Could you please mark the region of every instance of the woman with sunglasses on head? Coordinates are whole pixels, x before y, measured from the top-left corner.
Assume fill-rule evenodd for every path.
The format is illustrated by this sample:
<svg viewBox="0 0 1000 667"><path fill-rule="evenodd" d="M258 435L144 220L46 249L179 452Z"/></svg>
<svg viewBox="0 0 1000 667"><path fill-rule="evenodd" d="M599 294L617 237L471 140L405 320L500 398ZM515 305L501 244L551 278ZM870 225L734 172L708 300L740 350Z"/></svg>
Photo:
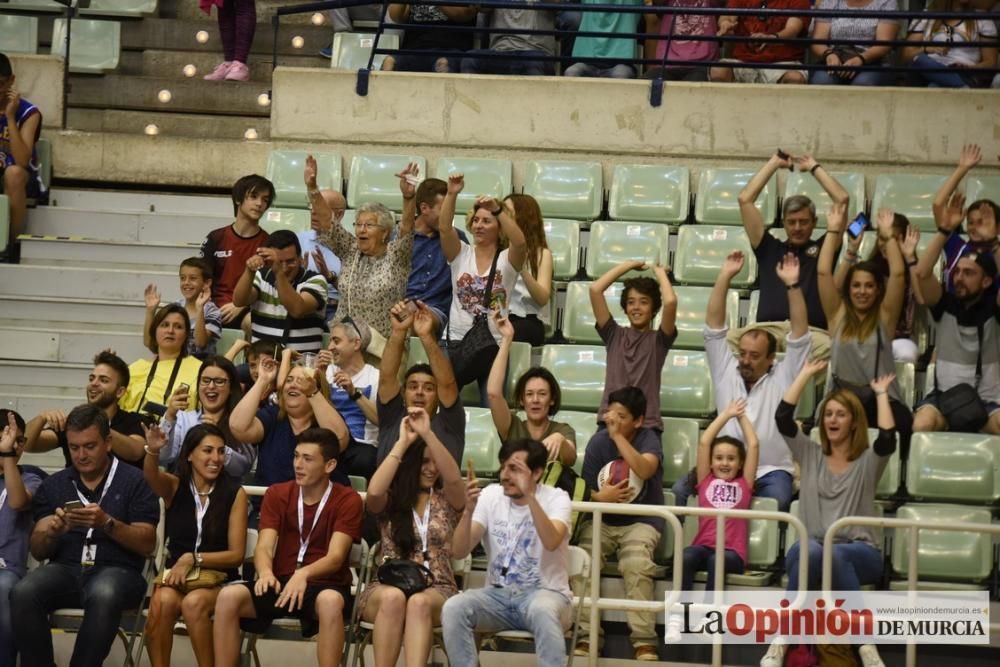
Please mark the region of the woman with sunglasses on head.
<svg viewBox="0 0 1000 667"><path fill-rule="evenodd" d="M237 568L242 564L246 546L248 497L238 480L225 471L223 462L227 457L226 435L215 424L203 423L195 426L187 432L180 451L175 474L162 471L159 466L160 453L169 445L169 437L158 427L146 428L146 454L143 471L150 488L162 499L166 508L167 568L158 579L151 599L146 626L147 650L153 667L169 667L174 629L178 616L183 616L197 664L201 667L211 667L214 663L212 616L216 598L223 584L238 579Z"/></svg>
<svg viewBox="0 0 1000 667"><path fill-rule="evenodd" d="M952 19L914 19L910 24L907 40L913 42L933 42L933 44L903 47L901 62L915 67L912 78L925 83L930 87L961 88L987 86L992 78L992 74L980 74L980 70L996 68L998 52L996 44L997 26L985 13L982 18ZM955 12L972 12L978 10L970 0L933 0L926 11ZM964 46L965 42L992 42L991 46Z"/></svg>
<svg viewBox="0 0 1000 667"><path fill-rule="evenodd" d="M404 298L411 266L416 212L415 195L419 169L413 162L398 175L403 199L402 216L395 238L391 238L394 226L393 215L387 207L378 203L363 203L357 209L353 234L343 227L341 220L335 221L332 211L317 187L317 168L315 159L310 156L306 160L305 181L314 215L321 229L319 241L341 259L341 272L338 284L340 299L334 323L349 317L367 322L375 334L368 352L380 358L386 340L391 334L389 311L396 302Z"/></svg>
<svg viewBox="0 0 1000 667"><path fill-rule="evenodd" d="M250 471L256 456L255 446L237 440L232 434L229 427L229 416L243 396L235 367L229 360L219 356L210 356L204 360L198 374L197 385L198 409L187 410L188 396L186 392L175 391L170 400L160 426L167 438L167 443L160 451L160 465L172 471L176 468L183 443L188 432L200 423L215 424L223 434L225 442L225 468L227 473L239 479Z"/></svg>
<svg viewBox="0 0 1000 667"><path fill-rule="evenodd" d="M884 86L893 83L895 75L881 70L877 67L891 64L892 47L883 45L868 45L854 42L896 39L900 22L892 17L898 10L898 0L820 0L816 10L851 10L870 14L870 18L863 16L838 17L818 16L813 19L813 43L810 47L818 63L825 65L826 69L812 70L809 84L835 85ZM859 67L875 67L860 71Z"/></svg>

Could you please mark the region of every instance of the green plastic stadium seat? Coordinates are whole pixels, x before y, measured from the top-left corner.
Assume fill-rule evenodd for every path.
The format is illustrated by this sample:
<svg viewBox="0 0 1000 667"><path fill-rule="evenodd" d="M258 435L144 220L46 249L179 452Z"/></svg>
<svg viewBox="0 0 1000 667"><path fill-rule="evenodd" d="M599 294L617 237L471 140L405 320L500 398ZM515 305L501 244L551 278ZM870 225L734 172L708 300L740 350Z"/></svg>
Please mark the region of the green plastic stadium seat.
<svg viewBox="0 0 1000 667"><path fill-rule="evenodd" d="M266 178L274 184L276 195L272 207L307 209L309 205L303 174L306 157L312 153L317 162L318 178L317 186L322 189L342 190L342 180L341 157L338 153L288 150L274 150L269 154L266 170Z"/></svg>
<svg viewBox="0 0 1000 667"><path fill-rule="evenodd" d="M667 264L669 255L669 227L653 223L613 222L600 221L591 224L586 263L586 271L589 276L595 279L623 261L641 259L651 263ZM652 275L651 269L640 272L630 272L621 278L639 275Z"/></svg>
<svg viewBox="0 0 1000 667"><path fill-rule="evenodd" d="M558 280L572 280L577 274L580 267L580 223L573 220L553 218L546 218L543 223L548 247L553 257L553 279Z"/></svg>
<svg viewBox="0 0 1000 667"><path fill-rule="evenodd" d="M513 342L511 348L508 366L508 371L505 386L505 395L510 406L516 408L516 401L513 395L515 386L518 378L531 367L531 344L523 342ZM474 382L462 388L461 397L464 405L480 405L480 395L478 384ZM420 346L422 354L423 350L418 339L413 339L411 350L413 344Z"/></svg>
<svg viewBox="0 0 1000 667"><path fill-rule="evenodd" d="M46 189L50 188L52 184L52 145L49 139L45 137L40 137L36 144L36 154L39 162L39 166L42 182Z"/></svg>
<svg viewBox="0 0 1000 667"><path fill-rule="evenodd" d="M807 173L796 171L790 173L785 183L784 196L785 200L794 195L807 195L816 206L817 226L826 228L826 214L830 206L831 200L829 196L817 180ZM855 172L833 172L832 174L840 183L848 193L850 197L848 212L848 221L852 221L859 211L864 211L866 202L865 183L864 174Z"/></svg>
<svg viewBox="0 0 1000 667"><path fill-rule="evenodd" d="M731 283L731 287L739 289L751 287L757 281L757 263L745 231L741 228L686 225L680 227L673 265L674 277L678 284L711 286L715 283L722 265L729 253L735 250L743 250L745 257L744 267Z"/></svg>
<svg viewBox="0 0 1000 667"><path fill-rule="evenodd" d="M754 170L739 168L723 168L721 169L705 169L700 174L696 195L695 218L698 223L717 225L742 225L738 199L739 193L756 172ZM773 176L761 193L756 202L756 206L760 211L766 226L777 217L777 179Z"/></svg>
<svg viewBox="0 0 1000 667"><path fill-rule="evenodd" d="M946 531L923 529L919 532L918 565L918 579L922 582L929 580L940 580L927 588L951 588L943 582L965 582L966 586L988 579L993 566L991 535L983 533ZM907 504L897 508L896 517L924 522L934 522L991 524L990 512L985 509L939 504ZM902 579L908 574L909 530L897 527L892 545L891 560L893 571ZM890 583L890 589L905 589L905 581L895 581Z"/></svg>
<svg viewBox="0 0 1000 667"><path fill-rule="evenodd" d="M669 487L679 479L687 475L696 462L691 457L692 450L696 452L699 435L698 423L692 419L672 418L663 418L664 430L661 438L663 455L663 483L665 487Z"/></svg>
<svg viewBox="0 0 1000 667"><path fill-rule="evenodd" d="M155 15L157 8L157 0L91 0L89 8L79 10L82 16L138 17Z"/></svg>
<svg viewBox="0 0 1000 667"><path fill-rule="evenodd" d="M678 307L676 321L678 334L673 348L696 349L704 349L704 330L706 309L712 288L703 286L679 286L675 288L678 299ZM739 321L739 292L729 289L726 300L726 326L730 328L737 328Z"/></svg>
<svg viewBox="0 0 1000 667"><path fill-rule="evenodd" d="M216 344L216 350L219 355L224 355L232 346L237 340L245 340L245 336L241 330L227 328L223 328L221 335ZM241 363L237 361L233 363Z"/></svg>
<svg viewBox="0 0 1000 667"><path fill-rule="evenodd" d="M966 177L966 205L981 199L990 199L996 203L1000 203L1000 177L994 176L971 175Z"/></svg>
<svg viewBox="0 0 1000 667"><path fill-rule="evenodd" d="M668 354L661 375L661 388L660 399L661 413L665 416L700 418L706 418L715 413L715 405L711 379L706 357L704 351L671 350Z"/></svg>
<svg viewBox="0 0 1000 667"><path fill-rule="evenodd" d="M399 180L395 175L404 170L409 162L418 164L421 174L426 173L426 162L423 157L400 155L386 155L355 155L352 160L350 170L347 195L348 205L352 208L358 208L361 204L369 202L378 202L396 212L402 211L402 197L399 190Z"/></svg>
<svg viewBox="0 0 1000 667"><path fill-rule="evenodd" d="M121 24L117 21L110 21L83 19L73 19L72 43L70 59L70 71L77 73L101 73L118 68L121 46ZM51 46L52 55L65 56L66 20L58 17L53 23Z"/></svg>
<svg viewBox="0 0 1000 667"><path fill-rule="evenodd" d="M310 211L305 209L293 208L275 208L271 207L266 211L260 222L260 226L269 233L282 229L288 229L296 233L309 230L310 228Z"/></svg>
<svg viewBox="0 0 1000 667"><path fill-rule="evenodd" d="M895 366L896 378L902 395L903 403L912 408L915 402L915 365L911 362L896 361Z"/></svg>
<svg viewBox="0 0 1000 667"><path fill-rule="evenodd" d="M499 466L497 457L501 444L489 409L474 407L466 407L466 433L464 456L462 467L464 471L467 461L472 462L478 477L487 477L496 478Z"/></svg>
<svg viewBox="0 0 1000 667"><path fill-rule="evenodd" d="M601 164L597 162L587 162L542 160L528 162L525 166L524 194L532 195L537 200L544 216L548 216L588 221L596 219L601 211L603 200L603 174Z"/></svg>
<svg viewBox="0 0 1000 667"><path fill-rule="evenodd" d="M560 410L551 420L565 423L572 427L576 433L576 443L577 457L573 467L577 474L581 474L587 444L597 430L597 417L596 413L567 410ZM517 413L520 418L524 418L523 409Z"/></svg>
<svg viewBox="0 0 1000 667"><path fill-rule="evenodd" d="M743 586L762 587L770 584L774 574L770 569L777 559L779 551L779 522L761 519L751 519L748 528L748 543L746 571L742 574L726 574L726 586ZM760 511L778 511L778 505L774 498L754 497L751 502L750 509ZM685 544L690 545L696 535L698 522L691 517L685 523ZM707 581L707 570L696 573L695 580L702 582ZM692 497L689 501L689 505L696 505L696 499Z"/></svg>
<svg viewBox="0 0 1000 667"><path fill-rule="evenodd" d="M37 12L44 12L61 13L65 11L65 5L60 4L51 0L8 0L9 4L16 9Z"/></svg>
<svg viewBox="0 0 1000 667"><path fill-rule="evenodd" d="M465 186L462 193L458 195L456 212L465 212L472 208L478 195L488 195L501 200L512 192L512 165L510 160L482 158L447 157L438 159L434 175L438 178L446 181L450 174L459 173L464 174Z"/></svg>
<svg viewBox="0 0 1000 667"><path fill-rule="evenodd" d="M994 504L1000 501L1000 437L983 434L941 433L913 433L907 469L907 487L911 496L918 499L970 503Z"/></svg>
<svg viewBox="0 0 1000 667"><path fill-rule="evenodd" d="M566 300L562 327L564 336L572 342L584 344L603 344L595 326L596 319L590 302L589 293L591 282L574 281L567 284ZM604 292L605 300L613 317L621 326L628 326L628 320L620 305L623 283L614 283ZM659 325L660 316L658 312L653 322L654 327Z"/></svg>
<svg viewBox="0 0 1000 667"><path fill-rule="evenodd" d="M566 345L550 344L543 347L540 365L550 370L559 382L562 394L562 407L566 409L595 412L599 409L604 388L606 353L605 347L601 345Z"/></svg>
<svg viewBox="0 0 1000 667"><path fill-rule="evenodd" d="M656 165L615 165L609 197L609 212L611 219L673 224L683 224L688 218L690 199L690 174L687 168Z"/></svg>
<svg viewBox="0 0 1000 667"><path fill-rule="evenodd" d="M935 175L894 174L882 174L877 177L871 208L874 217L881 208L887 208L907 216L911 223L915 225L922 231L935 231L936 227L933 215L932 204L935 194L945 181L947 177Z"/></svg>
<svg viewBox="0 0 1000 667"><path fill-rule="evenodd" d="M374 46L375 35L371 33L360 33L338 32L334 34L332 49L331 68L349 70L367 69L370 56ZM399 49L399 36L392 33L384 33L379 39L379 48L392 49ZM382 54L377 54L374 59L373 70L379 70L386 56Z"/></svg>
<svg viewBox="0 0 1000 667"><path fill-rule="evenodd" d="M32 16L9 14L1 14L0 19L0 42L3 46L4 51L8 53L19 53L36 54L38 41L38 17Z"/></svg>
<svg viewBox="0 0 1000 667"><path fill-rule="evenodd" d="M901 472L900 449L898 445L898 434L897 436L897 446L890 458L876 488L876 496L879 498L887 498L893 496L899 488L902 479ZM869 428L868 432L869 444L873 443L878 435L878 428ZM819 427L814 427L810 433L810 438L815 442L820 442Z"/></svg>

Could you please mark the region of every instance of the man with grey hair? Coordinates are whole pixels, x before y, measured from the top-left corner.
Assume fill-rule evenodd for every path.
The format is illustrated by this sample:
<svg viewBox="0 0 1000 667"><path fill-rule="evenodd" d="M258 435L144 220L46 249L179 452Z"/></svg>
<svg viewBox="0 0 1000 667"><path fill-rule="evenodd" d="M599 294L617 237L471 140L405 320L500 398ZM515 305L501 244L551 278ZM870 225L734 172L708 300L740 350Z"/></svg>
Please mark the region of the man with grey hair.
<svg viewBox="0 0 1000 667"><path fill-rule="evenodd" d="M331 225L340 223L347 208L346 200L340 192L330 189L322 189L319 194L332 212L332 221L325 221L317 212L316 207L310 206L310 230L297 232L298 237L307 269L321 275L327 280L328 288L325 317L329 321L335 316L339 298L337 283L341 270L341 262L331 249L319 242L320 234L325 233Z"/></svg>
<svg viewBox="0 0 1000 667"><path fill-rule="evenodd" d="M767 331L774 336L782 350L790 330L788 304L785 285L777 275L774 268L780 264L787 253L792 253L798 258L800 266L800 286L805 298L812 341L812 358L824 359L829 358L830 342L826 320L819 297L817 274L817 260L825 235L816 241L812 237L817 221L815 205L808 196L800 195L789 196L783 201L782 222L787 240L781 240L767 229L771 221L765 221L755 203L761 192L778 169L795 167L813 176L828 194L834 203L848 204L849 196L843 186L810 155L790 156L779 149L741 191L738 198L743 224L758 263L760 274L760 291L756 319L751 328ZM727 337L734 349L744 330L736 329Z"/></svg>
<svg viewBox="0 0 1000 667"><path fill-rule="evenodd" d="M350 474L369 479L377 467L378 415L374 396L379 386L379 369L365 362L364 353L371 340L371 330L365 322L348 317L331 326L329 346L318 354L318 367L325 373L330 386L330 399L347 424L351 437L350 443L340 456L339 466Z"/></svg>

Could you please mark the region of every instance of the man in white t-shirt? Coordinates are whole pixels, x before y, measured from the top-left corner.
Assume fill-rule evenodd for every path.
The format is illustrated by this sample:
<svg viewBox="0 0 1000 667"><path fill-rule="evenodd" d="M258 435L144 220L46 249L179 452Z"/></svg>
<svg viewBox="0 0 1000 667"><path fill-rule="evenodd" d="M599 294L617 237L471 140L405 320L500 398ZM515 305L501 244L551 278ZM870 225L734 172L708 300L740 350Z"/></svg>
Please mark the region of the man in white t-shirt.
<svg viewBox="0 0 1000 667"><path fill-rule="evenodd" d="M489 562L485 588L456 595L446 602L442 611L443 637L450 663L459 667L472 666L478 664L474 633L507 630L528 630L534 635L537 664L544 667L558 667L566 662L565 630L569 626L571 598L567 570L567 560L571 505L569 497L562 489L539 484L548 453L538 441L525 439L506 442L500 450L500 483L488 486L480 492L474 478L468 481L466 510L456 529L453 544L453 558L460 559L469 554L477 543L484 541Z"/></svg>

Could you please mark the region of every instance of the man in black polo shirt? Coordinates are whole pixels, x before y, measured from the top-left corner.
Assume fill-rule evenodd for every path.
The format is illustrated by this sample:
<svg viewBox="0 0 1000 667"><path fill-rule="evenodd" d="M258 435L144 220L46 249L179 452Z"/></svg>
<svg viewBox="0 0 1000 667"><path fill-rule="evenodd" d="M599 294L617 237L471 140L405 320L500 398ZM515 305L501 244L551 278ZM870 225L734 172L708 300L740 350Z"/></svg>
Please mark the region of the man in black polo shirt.
<svg viewBox="0 0 1000 667"><path fill-rule="evenodd" d="M439 345L436 333L438 321L431 309L420 301L397 302L392 308L390 318L392 329L381 359L377 406L379 422L378 449L378 464L386 458L398 437L400 425L407 408L422 407L431 417L431 428L459 464L464 450L465 414L451 364ZM415 364L406 371L403 388L399 381L399 371L408 334L411 326L423 345L429 364Z"/></svg>
<svg viewBox="0 0 1000 667"><path fill-rule="evenodd" d="M142 574L144 556L152 553L156 545L156 526L159 520L159 504L139 470L111 456L111 431L106 413L96 405L84 404L71 411L64 424L73 465L47 478L33 497L35 524L30 540L30 550L35 559L50 561L28 573L11 592L14 636L24 665L50 666L54 663L48 614L57 608L83 607L84 615L71 660L73 667L100 667L110 651L124 610L139 606L147 586Z"/></svg>
<svg viewBox="0 0 1000 667"><path fill-rule="evenodd" d="M759 266L760 290L756 322L750 327L767 331L775 337L782 351L790 329L786 286L777 275L776 268L782 261L786 253L794 253L798 258L800 266L800 285L806 301L812 344L811 357L825 360L830 355L830 342L826 320L819 297L817 275L817 261L824 236L817 240L812 239L817 220L815 204L805 195L793 195L783 200L782 221L787 240L782 241L768 230L770 222L764 220L754 203L777 169L797 167L801 171L807 171L819 182L834 203L849 204L849 195L842 185L810 155L791 157L779 149L741 191L738 198L743 224ZM735 349L744 329L733 329L727 339Z"/></svg>
<svg viewBox="0 0 1000 667"><path fill-rule="evenodd" d="M89 376L85 391L87 403L103 410L110 422L112 451L118 458L141 469L144 455L143 447L145 443L141 415L118 408L118 401L125 392L130 380L129 366L111 350L104 350L94 357L94 367ZM67 418L62 410L49 410L41 413L27 423L25 431L25 452L46 452L58 447L63 451L66 467L72 466L65 430Z"/></svg>

